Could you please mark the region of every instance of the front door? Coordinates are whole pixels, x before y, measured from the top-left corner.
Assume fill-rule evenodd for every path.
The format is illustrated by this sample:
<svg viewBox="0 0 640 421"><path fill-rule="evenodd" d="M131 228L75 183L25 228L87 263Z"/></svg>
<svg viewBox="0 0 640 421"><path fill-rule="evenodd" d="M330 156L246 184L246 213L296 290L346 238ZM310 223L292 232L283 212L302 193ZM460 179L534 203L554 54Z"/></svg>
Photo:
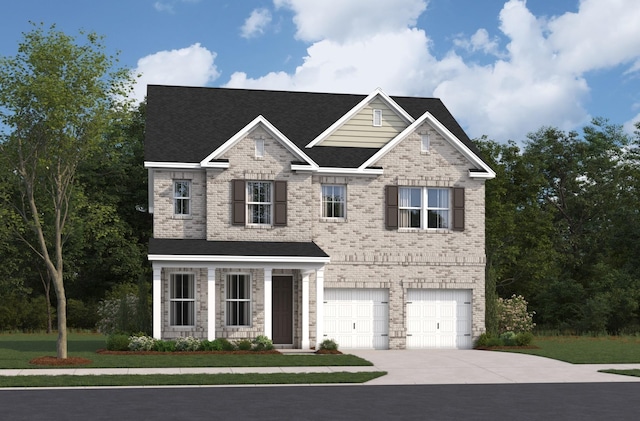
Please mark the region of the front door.
<svg viewBox="0 0 640 421"><path fill-rule="evenodd" d="M293 284L291 276L273 276L272 281L272 308L273 312L272 319L272 340L274 344L293 344Z"/></svg>

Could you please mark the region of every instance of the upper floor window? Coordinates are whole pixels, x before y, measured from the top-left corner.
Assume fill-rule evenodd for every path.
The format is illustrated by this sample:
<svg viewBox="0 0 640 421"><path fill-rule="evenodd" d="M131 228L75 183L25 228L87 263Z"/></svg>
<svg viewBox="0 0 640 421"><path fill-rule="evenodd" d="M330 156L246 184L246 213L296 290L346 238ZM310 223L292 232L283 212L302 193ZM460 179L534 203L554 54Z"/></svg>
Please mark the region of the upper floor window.
<svg viewBox="0 0 640 421"><path fill-rule="evenodd" d="M346 218L346 186L342 185L322 185L322 217L327 218Z"/></svg>
<svg viewBox="0 0 640 421"><path fill-rule="evenodd" d="M380 109L374 109L373 112L373 126L382 126L382 110Z"/></svg>
<svg viewBox="0 0 640 421"><path fill-rule="evenodd" d="M450 229L456 231L464 231L465 205L464 188L444 188L410 187L386 186L385 223L388 229L402 228L425 229Z"/></svg>
<svg viewBox="0 0 640 421"><path fill-rule="evenodd" d="M191 182L187 180L175 180L174 183L173 195L174 205L174 215L190 215L191 189Z"/></svg>
<svg viewBox="0 0 640 421"><path fill-rule="evenodd" d="M232 181L231 189L232 203L232 225L253 226L263 227L274 226L287 226L287 182L283 180L267 181L247 181L238 179Z"/></svg>
<svg viewBox="0 0 640 421"><path fill-rule="evenodd" d="M248 221L249 224L262 225L272 225L272 182L253 181L247 182L247 193Z"/></svg>
<svg viewBox="0 0 640 421"><path fill-rule="evenodd" d="M170 307L169 311L170 317L170 326L193 326L195 323L195 283L193 274L183 274L177 273L170 276Z"/></svg>

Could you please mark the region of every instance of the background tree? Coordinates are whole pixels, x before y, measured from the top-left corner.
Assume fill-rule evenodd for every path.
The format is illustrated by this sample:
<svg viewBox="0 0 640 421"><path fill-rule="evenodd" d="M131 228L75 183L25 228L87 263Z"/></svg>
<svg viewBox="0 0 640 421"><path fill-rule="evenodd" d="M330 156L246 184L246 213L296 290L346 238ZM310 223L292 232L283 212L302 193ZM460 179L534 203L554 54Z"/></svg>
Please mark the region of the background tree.
<svg viewBox="0 0 640 421"><path fill-rule="evenodd" d="M1 150L5 180L18 187L19 200L12 201L12 211L21 218L21 224L13 225L13 230L43 262L56 294L58 335L57 358L67 358L67 323L64 269L65 256L64 249L68 236L74 232L74 224L79 216L75 206L81 202L82 191L77 179L78 166L96 153L110 121L117 118L126 106L124 99L130 86L130 73L125 69L112 70L116 60L105 53L103 38L93 33L81 33L82 41L56 30L54 25L45 31L42 25L34 25L33 31L25 34L15 57L0 58L0 117L3 124Z"/></svg>

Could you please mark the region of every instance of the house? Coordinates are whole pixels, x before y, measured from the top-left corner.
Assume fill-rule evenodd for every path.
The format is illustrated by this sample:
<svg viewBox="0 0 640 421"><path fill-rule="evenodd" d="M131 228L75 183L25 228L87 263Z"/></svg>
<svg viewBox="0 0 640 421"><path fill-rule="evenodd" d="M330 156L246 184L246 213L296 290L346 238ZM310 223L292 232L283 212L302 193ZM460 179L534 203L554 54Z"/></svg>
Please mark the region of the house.
<svg viewBox="0 0 640 421"><path fill-rule="evenodd" d="M484 331L484 287L485 265L484 182L496 175L479 155L477 149L439 99L389 96L379 89L368 95L361 95L164 86L148 86L145 161L149 176L149 210L153 215L154 234L149 244L149 258L153 268L153 336L161 339L192 336L211 340L222 337L232 340L267 335L279 347L310 349L329 337L343 348L403 349L408 348L471 348L473 339Z"/></svg>

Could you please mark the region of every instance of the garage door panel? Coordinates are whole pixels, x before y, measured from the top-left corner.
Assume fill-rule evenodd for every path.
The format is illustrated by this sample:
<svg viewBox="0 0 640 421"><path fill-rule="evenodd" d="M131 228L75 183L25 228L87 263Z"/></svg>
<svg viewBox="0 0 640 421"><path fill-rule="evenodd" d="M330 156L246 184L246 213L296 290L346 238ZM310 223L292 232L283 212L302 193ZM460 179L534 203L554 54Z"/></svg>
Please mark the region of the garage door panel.
<svg viewBox="0 0 640 421"><path fill-rule="evenodd" d="M325 308L324 323L325 337L336 340L341 348L361 348L388 349L388 291L380 289L325 289Z"/></svg>
<svg viewBox="0 0 640 421"><path fill-rule="evenodd" d="M407 293L407 310L406 315L407 337L407 348L472 348L471 333L471 324L472 320L471 307L471 290L443 290L409 289Z"/></svg>

